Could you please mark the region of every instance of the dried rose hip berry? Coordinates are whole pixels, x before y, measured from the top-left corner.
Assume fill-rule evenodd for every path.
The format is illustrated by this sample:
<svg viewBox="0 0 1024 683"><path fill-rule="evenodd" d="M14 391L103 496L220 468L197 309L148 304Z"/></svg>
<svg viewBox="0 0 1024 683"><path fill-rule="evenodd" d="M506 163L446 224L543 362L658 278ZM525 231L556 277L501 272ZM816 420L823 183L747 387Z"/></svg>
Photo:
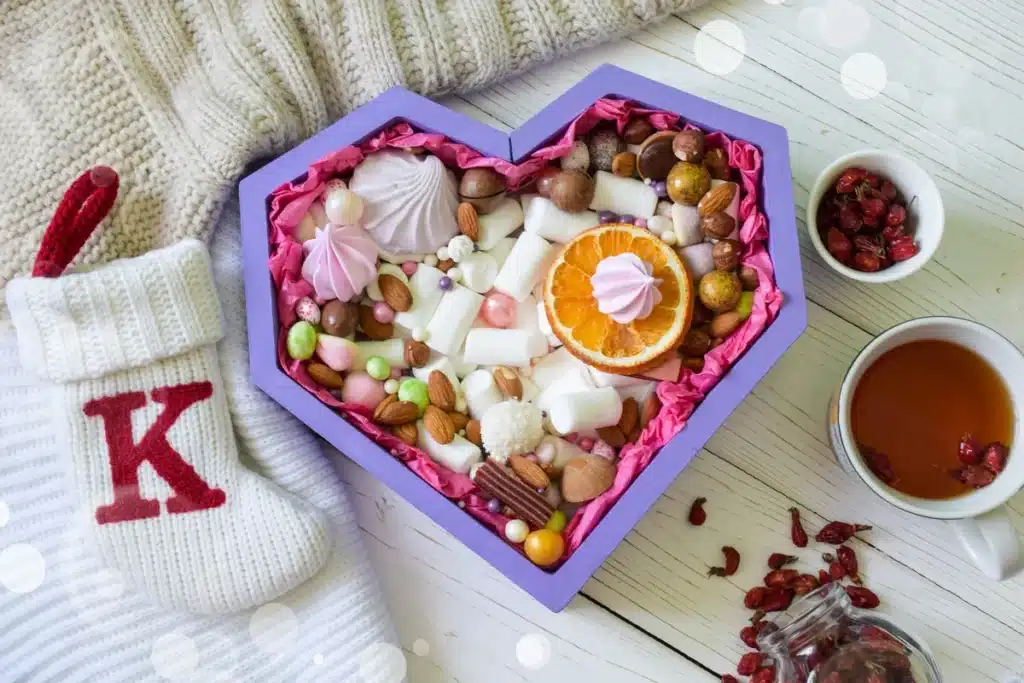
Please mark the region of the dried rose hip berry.
<svg viewBox="0 0 1024 683"><path fill-rule="evenodd" d="M705 523L707 516L703 506L706 502L706 498L701 498L696 499L691 506L688 518L690 524L694 526L700 526Z"/></svg>
<svg viewBox="0 0 1024 683"><path fill-rule="evenodd" d="M725 556L725 567L710 567L708 574L710 576L726 577L734 575L738 570L740 563L740 555L735 548L728 546L723 546L722 551Z"/></svg>
<svg viewBox="0 0 1024 683"><path fill-rule="evenodd" d="M902 237L907 237L904 225L898 225L894 226L886 226L881 232L882 237L887 244L891 244L895 239Z"/></svg>
<svg viewBox="0 0 1024 683"><path fill-rule="evenodd" d="M1006 460L1008 456L1008 450L1006 446L999 442L992 442L985 447L981 455L981 461L983 466L994 474L998 475L1005 468Z"/></svg>
<svg viewBox="0 0 1024 683"><path fill-rule="evenodd" d="M795 508L790 508L791 520L791 539L794 545L801 548L806 547L808 543L808 537L802 526L799 509Z"/></svg>
<svg viewBox="0 0 1024 683"><path fill-rule="evenodd" d="M866 197L860 200L861 209L864 215L865 219L872 217L879 218L886 214L887 210L886 204L881 198L875 197Z"/></svg>
<svg viewBox="0 0 1024 683"><path fill-rule="evenodd" d="M970 465L964 467L957 471L956 477L962 482L967 485L976 488L982 488L991 484L995 479L995 474L989 469L981 465Z"/></svg>
<svg viewBox="0 0 1024 683"><path fill-rule="evenodd" d="M888 203L892 203L898 199L899 193L894 184L888 180L882 182L880 189L880 196L882 200Z"/></svg>
<svg viewBox="0 0 1024 683"><path fill-rule="evenodd" d="M905 222L907 213L905 208L901 205L897 204L891 204L888 209L885 220L887 226L892 227L901 225Z"/></svg>
<svg viewBox="0 0 1024 683"><path fill-rule="evenodd" d="M743 676L750 676L762 666L763 656L760 652L752 652L744 655L740 660L737 666L737 673Z"/></svg>
<svg viewBox="0 0 1024 683"><path fill-rule="evenodd" d="M854 192L858 184L864 179L866 172L864 169L854 167L845 170L840 176L836 183L835 188L836 192L845 194Z"/></svg>
<svg viewBox="0 0 1024 683"><path fill-rule="evenodd" d="M845 205L839 210L838 219L838 225L839 229L846 233L851 234L855 233L860 230L863 224L863 218L862 213L858 205L851 203Z"/></svg>
<svg viewBox="0 0 1024 683"><path fill-rule="evenodd" d="M820 585L818 578L810 574L802 574L793 581L792 586L795 594L799 596L809 593L817 589Z"/></svg>
<svg viewBox="0 0 1024 683"><path fill-rule="evenodd" d="M724 674L721 678L721 683L739 683L738 679L733 676L728 674Z"/></svg>
<svg viewBox="0 0 1024 683"><path fill-rule="evenodd" d="M764 585L770 588L787 586L793 582L799 575L799 571L792 569L780 569L769 572L764 578Z"/></svg>
<svg viewBox="0 0 1024 683"><path fill-rule="evenodd" d="M914 256L919 252L919 248L909 237L905 237L894 240L890 243L889 256L894 262L900 262L908 260Z"/></svg>
<svg viewBox="0 0 1024 683"><path fill-rule="evenodd" d="M858 235L853 238L854 249L870 253L881 259L885 258L886 250L882 239L878 236Z"/></svg>
<svg viewBox="0 0 1024 683"><path fill-rule="evenodd" d="M881 269L881 260L875 255L865 251L859 251L854 256L852 264L854 268L863 272L875 272Z"/></svg>
<svg viewBox="0 0 1024 683"><path fill-rule="evenodd" d="M831 563L828 570L833 581L838 581L846 576L846 570L840 562L836 561Z"/></svg>
<svg viewBox="0 0 1024 683"><path fill-rule="evenodd" d="M881 602L875 593L869 589L858 586L846 586L845 589L852 602L854 607L865 609L872 609L878 607Z"/></svg>
<svg viewBox="0 0 1024 683"><path fill-rule="evenodd" d="M781 611L787 610L792 603L794 595L793 590L784 587L767 588L761 608L765 613Z"/></svg>
<svg viewBox="0 0 1024 683"><path fill-rule="evenodd" d="M845 263L850 259L853 251L853 245L850 239L836 228L829 228L826 238L826 248L829 253L840 262Z"/></svg>
<svg viewBox="0 0 1024 683"><path fill-rule="evenodd" d="M851 578L855 577L859 577L859 563L855 553L852 548L844 545L837 548L837 555L838 561L844 568L846 572Z"/></svg>
<svg viewBox="0 0 1024 683"><path fill-rule="evenodd" d="M819 570L819 574L818 576L820 585L825 585L834 581L831 576L831 574L827 571L823 569Z"/></svg>
<svg viewBox="0 0 1024 683"><path fill-rule="evenodd" d="M882 181L880 177L870 172L866 172L864 178L864 182L870 187L874 189L878 189L881 185Z"/></svg>
<svg viewBox="0 0 1024 683"><path fill-rule="evenodd" d="M743 643L749 647L756 649L757 645L756 638L757 640L758 630L756 626L747 626L742 629L740 633L740 638Z"/></svg>
<svg viewBox="0 0 1024 683"><path fill-rule="evenodd" d="M869 216L865 215L862 226L862 230L868 232L876 232L882 225L880 216Z"/></svg>
<svg viewBox="0 0 1024 683"><path fill-rule="evenodd" d="M840 545L846 542L858 532L862 531L871 530L871 526L834 521L829 523L819 531L815 538L816 541L833 545Z"/></svg>
<svg viewBox="0 0 1024 683"><path fill-rule="evenodd" d="M899 480L892 467L889 457L885 454L862 446L858 446L865 458L871 472L887 485L892 485Z"/></svg>
<svg viewBox="0 0 1024 683"><path fill-rule="evenodd" d="M781 553L772 553L768 560L768 566L772 569L781 569L786 565L791 564L797 561L798 557Z"/></svg>
<svg viewBox="0 0 1024 683"><path fill-rule="evenodd" d="M965 433L958 446L958 457L963 465L978 465L981 461L982 445L969 433Z"/></svg>
<svg viewBox="0 0 1024 683"><path fill-rule="evenodd" d="M763 603L766 597L767 589L761 586L757 586L749 590L745 595L744 604L747 609L758 609Z"/></svg>
<svg viewBox="0 0 1024 683"><path fill-rule="evenodd" d="M749 683L774 683L776 676L775 667L763 667L755 672L753 676L749 679Z"/></svg>

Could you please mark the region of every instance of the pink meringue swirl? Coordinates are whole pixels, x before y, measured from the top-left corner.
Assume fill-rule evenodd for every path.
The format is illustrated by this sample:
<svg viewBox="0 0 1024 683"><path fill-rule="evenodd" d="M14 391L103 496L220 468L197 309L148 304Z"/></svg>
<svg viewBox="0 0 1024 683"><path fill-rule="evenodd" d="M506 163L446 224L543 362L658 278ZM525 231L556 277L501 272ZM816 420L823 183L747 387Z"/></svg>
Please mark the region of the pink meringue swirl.
<svg viewBox="0 0 1024 683"><path fill-rule="evenodd" d="M657 288L663 281L653 277L653 266L643 261L633 253L625 253L603 259L590 279L594 296L597 300L599 312L609 315L616 323L627 324L637 319L647 318L663 297Z"/></svg>
<svg viewBox="0 0 1024 683"><path fill-rule="evenodd" d="M317 295L325 300L338 299L345 301L351 300L373 281L377 274L377 245L362 228L355 226L341 226L329 224L323 228L316 229L315 237L303 244L306 255L302 268L302 277L312 285Z"/></svg>

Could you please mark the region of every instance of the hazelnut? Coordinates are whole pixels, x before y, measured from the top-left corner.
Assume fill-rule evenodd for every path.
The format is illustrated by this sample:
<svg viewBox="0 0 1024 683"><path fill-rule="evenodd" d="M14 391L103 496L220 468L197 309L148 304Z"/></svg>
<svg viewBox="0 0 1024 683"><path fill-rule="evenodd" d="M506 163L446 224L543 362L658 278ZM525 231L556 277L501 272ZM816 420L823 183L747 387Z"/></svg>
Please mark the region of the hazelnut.
<svg viewBox="0 0 1024 683"><path fill-rule="evenodd" d="M681 131L674 136L672 147L673 152L678 160L699 164L703 160L705 153L705 141L703 132L691 129Z"/></svg>
<svg viewBox="0 0 1024 683"><path fill-rule="evenodd" d="M729 237L736 228L736 220L724 211L719 211L701 219L701 228L706 236L715 239L724 239Z"/></svg>
<svg viewBox="0 0 1024 683"><path fill-rule="evenodd" d="M504 177L491 168L481 167L466 170L460 181L459 188L459 193L461 200L472 204L480 214L487 213L493 210L504 196L506 189L506 183Z"/></svg>
<svg viewBox="0 0 1024 683"><path fill-rule="evenodd" d="M733 271L738 267L742 250L742 246L739 241L732 239L722 239L713 246L712 251L712 255L714 263L716 269L726 271Z"/></svg>
<svg viewBox="0 0 1024 683"><path fill-rule="evenodd" d="M586 210L593 199L594 193L594 183L590 176L578 171L561 171L551 180L550 193L550 199L557 207L567 212L574 213Z"/></svg>
<svg viewBox="0 0 1024 683"><path fill-rule="evenodd" d="M637 165L639 174L642 178L654 181L664 181L668 176L669 172L678 160L672 151L672 142L676 133L672 131L661 131L653 134L644 141L639 152Z"/></svg>
<svg viewBox="0 0 1024 683"><path fill-rule="evenodd" d="M705 362L703 357L683 357L682 362L682 367L690 370L696 373L700 373L703 370Z"/></svg>
<svg viewBox="0 0 1024 683"><path fill-rule="evenodd" d="M745 291L753 291L757 289L759 284L759 280L757 272L752 266L742 266L738 272L738 276Z"/></svg>
<svg viewBox="0 0 1024 683"><path fill-rule="evenodd" d="M654 127L646 118L636 118L628 122L623 131L623 139L627 144L636 145L642 144L654 131Z"/></svg>
<svg viewBox="0 0 1024 683"><path fill-rule="evenodd" d="M731 172L728 161L728 155L724 148L714 148L706 151L703 163L708 170L712 178L718 180L730 180Z"/></svg>
<svg viewBox="0 0 1024 683"><path fill-rule="evenodd" d="M691 328L685 335L682 343L679 348L680 352L685 356L696 357L702 356L710 349L711 339L708 333L701 329L697 328Z"/></svg>
<svg viewBox="0 0 1024 683"><path fill-rule="evenodd" d="M613 174L622 177L630 178L634 176L636 169L637 155L631 152L620 152L613 158L611 170Z"/></svg>

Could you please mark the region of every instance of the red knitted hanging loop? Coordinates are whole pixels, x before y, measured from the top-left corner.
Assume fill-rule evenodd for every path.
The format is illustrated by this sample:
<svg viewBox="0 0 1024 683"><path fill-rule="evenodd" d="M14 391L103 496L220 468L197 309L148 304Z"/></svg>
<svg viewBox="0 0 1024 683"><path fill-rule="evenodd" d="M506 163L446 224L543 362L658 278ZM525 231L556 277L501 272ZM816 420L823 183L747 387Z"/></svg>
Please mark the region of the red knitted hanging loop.
<svg viewBox="0 0 1024 683"><path fill-rule="evenodd" d="M118 174L107 166L97 166L84 173L76 179L65 193L45 233L33 267L32 275L36 277L59 277L81 249L89 237L110 210L117 196L119 185Z"/></svg>

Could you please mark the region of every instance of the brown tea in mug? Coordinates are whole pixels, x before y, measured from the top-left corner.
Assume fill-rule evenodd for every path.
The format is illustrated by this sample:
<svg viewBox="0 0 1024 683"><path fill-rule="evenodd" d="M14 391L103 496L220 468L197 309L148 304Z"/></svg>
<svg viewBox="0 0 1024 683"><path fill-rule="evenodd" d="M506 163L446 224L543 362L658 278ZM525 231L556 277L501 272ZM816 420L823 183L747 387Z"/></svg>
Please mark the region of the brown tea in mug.
<svg viewBox="0 0 1024 683"><path fill-rule="evenodd" d="M852 430L855 441L862 450L870 449L887 455L896 479L889 485L909 495L931 499L948 499L974 490L949 474L961 466L957 447L964 434L971 433L982 445L996 440L1009 445L1014 431L1014 412L1009 390L995 369L976 353L955 343L937 340L923 340L903 344L884 353L865 371L856 388L852 403Z"/></svg>

